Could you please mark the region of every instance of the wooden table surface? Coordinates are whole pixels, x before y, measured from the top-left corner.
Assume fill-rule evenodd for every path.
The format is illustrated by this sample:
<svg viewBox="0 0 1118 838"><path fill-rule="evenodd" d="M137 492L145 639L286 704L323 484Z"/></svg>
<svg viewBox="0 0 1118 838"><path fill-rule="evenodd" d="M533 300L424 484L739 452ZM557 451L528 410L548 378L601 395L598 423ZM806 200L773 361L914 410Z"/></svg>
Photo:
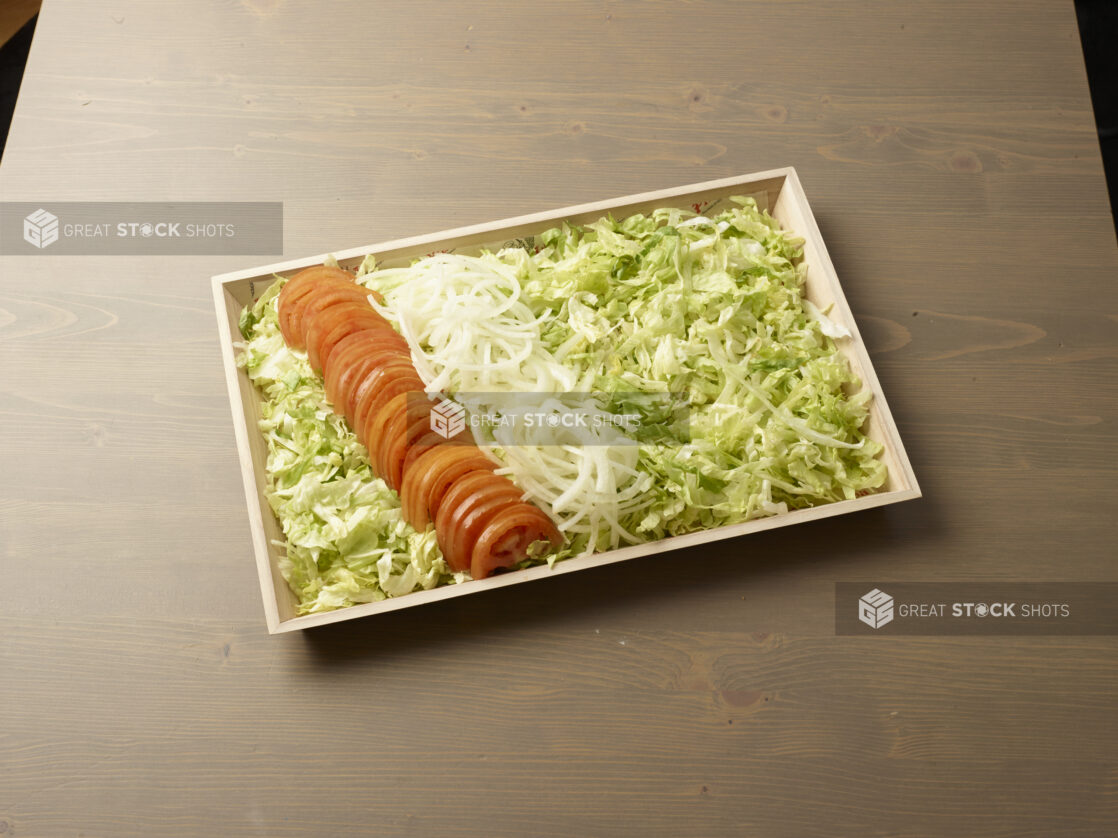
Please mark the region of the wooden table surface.
<svg viewBox="0 0 1118 838"><path fill-rule="evenodd" d="M323 3L46 0L0 174L3 200L283 200L286 216L285 252L268 257L2 257L0 282L0 836L1110 836L1118 823L1118 638L835 638L832 589L838 580L1117 580L1118 260L1072 2L807 2ZM923 500L293 635L266 635L209 290L211 274L450 226L786 165L798 168L922 484Z"/></svg>

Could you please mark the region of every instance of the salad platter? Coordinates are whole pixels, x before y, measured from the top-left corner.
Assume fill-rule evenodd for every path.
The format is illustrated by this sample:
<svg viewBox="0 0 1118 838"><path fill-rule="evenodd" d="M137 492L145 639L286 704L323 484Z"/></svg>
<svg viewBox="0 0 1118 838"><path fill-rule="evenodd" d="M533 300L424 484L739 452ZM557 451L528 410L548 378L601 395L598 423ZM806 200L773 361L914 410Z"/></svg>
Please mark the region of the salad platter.
<svg viewBox="0 0 1118 838"><path fill-rule="evenodd" d="M298 630L919 497L919 487L796 173L788 168L601 201L224 274L212 278L219 332L267 626L271 633ZM506 420L541 414L508 409L496 430L462 430L463 404L477 408L477 393L518 394L595 394L595 417L651 417L641 397L683 397L687 421L670 423L659 414L655 439L518 438ZM404 379L425 396L419 420L405 414ZM448 420L469 440L470 452L449 449ZM364 376L363 397L345 390Z"/></svg>

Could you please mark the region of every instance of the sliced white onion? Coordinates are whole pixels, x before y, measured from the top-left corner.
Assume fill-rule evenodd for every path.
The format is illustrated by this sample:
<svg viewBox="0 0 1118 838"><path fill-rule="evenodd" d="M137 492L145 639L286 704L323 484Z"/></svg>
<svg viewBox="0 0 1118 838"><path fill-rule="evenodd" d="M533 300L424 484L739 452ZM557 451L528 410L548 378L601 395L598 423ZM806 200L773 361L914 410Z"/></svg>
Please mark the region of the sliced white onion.
<svg viewBox="0 0 1118 838"><path fill-rule="evenodd" d="M373 302L375 309L395 323L409 346L417 372L428 390L447 392L560 393L581 390L576 374L546 349L541 336L541 322L523 302L516 269L493 258L440 254L416 262L409 268L377 272L393 279L393 286L384 291L384 303ZM513 423L493 431L503 467L497 472L506 474L554 519L558 528L569 536L589 535L589 553L603 536L612 547L641 540L619 524L622 517L647 506L650 476L636 470L638 448L634 445L607 444L616 440L573 435L568 444L543 446L516 434L527 433L525 423ZM562 405L532 405L531 410L562 410ZM564 355L576 346L570 341L559 350ZM586 309L588 331L593 310Z"/></svg>

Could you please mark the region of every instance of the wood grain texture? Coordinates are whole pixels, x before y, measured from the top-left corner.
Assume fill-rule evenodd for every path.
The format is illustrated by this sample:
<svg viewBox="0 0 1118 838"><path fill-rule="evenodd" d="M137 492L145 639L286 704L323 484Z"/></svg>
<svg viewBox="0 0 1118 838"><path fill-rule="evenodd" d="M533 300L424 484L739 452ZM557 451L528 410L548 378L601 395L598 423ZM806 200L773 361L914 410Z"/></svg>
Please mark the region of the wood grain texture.
<svg viewBox="0 0 1118 838"><path fill-rule="evenodd" d="M39 10L41 4L39 0L7 0L0 8L0 45L4 44L18 32Z"/></svg>
<svg viewBox="0 0 1118 838"><path fill-rule="evenodd" d="M0 257L0 685L0 836L294 835L1111 836L1118 821L1118 638L834 638L833 583L842 580L1113 580L1118 514L1118 257L1071 3L584 2L515 4L221 2L188 7L167 1L45 2L0 173L0 199L284 200L286 259L608 197L789 165L797 168L926 497L922 500L293 635L265 635L207 278L262 262L259 257Z"/></svg>

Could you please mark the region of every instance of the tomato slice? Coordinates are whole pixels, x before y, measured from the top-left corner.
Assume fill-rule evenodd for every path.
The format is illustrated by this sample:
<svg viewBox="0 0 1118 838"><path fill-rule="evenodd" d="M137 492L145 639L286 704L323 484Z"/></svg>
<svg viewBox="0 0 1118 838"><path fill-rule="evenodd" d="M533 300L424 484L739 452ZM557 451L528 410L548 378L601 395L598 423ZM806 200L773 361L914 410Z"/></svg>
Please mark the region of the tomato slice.
<svg viewBox="0 0 1118 838"><path fill-rule="evenodd" d="M387 456L392 488L399 492L404 484L404 477L408 472L409 465L424 451L446 441L430 429L430 405L424 398L415 403L409 398L403 407L407 412L406 428L404 436L391 439L390 444L396 446L402 441L402 449L395 447L390 450Z"/></svg>
<svg viewBox="0 0 1118 838"><path fill-rule="evenodd" d="M423 392L423 385L410 361L410 358L402 358L382 367L379 375L370 385L361 396L355 396L355 404L354 419L361 431L368 446L375 450L378 443L378 435L377 430L383 428L383 424L374 422L385 404L402 394L417 393ZM407 405L406 400L400 410L406 413Z"/></svg>
<svg viewBox="0 0 1118 838"><path fill-rule="evenodd" d="M293 294L289 305L285 307L281 320L281 330L285 335L285 341L294 348L302 348L304 326L303 321L307 308L324 293L344 289L349 290L358 287L350 280L333 277L319 278L309 286L304 293L302 288L296 290Z"/></svg>
<svg viewBox="0 0 1118 838"><path fill-rule="evenodd" d="M519 490L513 491L494 487L486 498L469 504L468 510L456 512L455 517L460 522L453 525L450 536L451 540L450 550L455 557L456 564L462 569L469 570L473 547L485 527L494 517L510 507L522 502Z"/></svg>
<svg viewBox="0 0 1118 838"><path fill-rule="evenodd" d="M407 403L404 407L403 433L396 432L387 437L384 458L387 477L385 478L391 488L399 492L401 487L408 453L414 444L416 439L423 435L430 420L426 417L412 419ZM386 433L394 429L394 426L388 426Z"/></svg>
<svg viewBox="0 0 1118 838"><path fill-rule="evenodd" d="M359 439L369 447L366 435L368 421L371 415L370 408L374 401L383 402L382 396L395 394L401 392L401 386L395 383L400 379L406 380L403 390L422 388L409 359L402 355L396 357L379 364L360 380L355 382L351 398L353 406L350 416L353 428ZM396 389L392 393L387 392L389 385L394 385Z"/></svg>
<svg viewBox="0 0 1118 838"><path fill-rule="evenodd" d="M359 360L368 356L388 352L393 360L402 358L406 355L396 340L384 331L377 328L368 328L343 337L331 354L330 368L326 370L324 376L327 397L340 396L338 384ZM340 400L331 398L336 403Z"/></svg>
<svg viewBox="0 0 1118 838"><path fill-rule="evenodd" d="M352 274L338 268L316 265L298 272L287 281L280 293L277 303L277 311L281 332L287 344L291 345L297 333L293 327L293 316L296 310L300 311L309 299L308 297L323 280L332 280L353 283Z"/></svg>
<svg viewBox="0 0 1118 838"><path fill-rule="evenodd" d="M381 412L389 417L384 425L384 430L374 442L376 469L378 473L393 490L397 489L400 482L397 475L402 471L402 463L406 448L407 418L406 402L407 394L399 394Z"/></svg>
<svg viewBox="0 0 1118 838"><path fill-rule="evenodd" d="M367 304L368 290L353 283L332 283L327 287L317 290L309 297L309 301L300 309L296 307L292 315L292 325L295 341L292 345L296 348L303 349L307 344L308 331L316 315L324 309L341 302L350 301Z"/></svg>
<svg viewBox="0 0 1118 838"><path fill-rule="evenodd" d="M372 456L379 457L393 438L389 434L389 426L394 425L406 429L408 403L412 396L412 389L406 389L405 391L396 393L376 409L369 412L365 427L366 446Z"/></svg>
<svg viewBox="0 0 1118 838"><path fill-rule="evenodd" d="M414 436L409 436L409 447L403 465L405 475L410 471L418 458L428 451L446 443L445 438L430 430L430 413L426 412L422 421L422 427L418 429L418 433ZM413 430L409 427L409 434Z"/></svg>
<svg viewBox="0 0 1118 838"><path fill-rule="evenodd" d="M374 330L364 330L347 336L335 346L331 364L324 369L323 375L325 392L329 401L335 405L339 405L339 382L344 378L352 377L355 365L360 358L369 354L369 337L375 335Z"/></svg>
<svg viewBox="0 0 1118 838"><path fill-rule="evenodd" d="M324 382L327 395L333 404L340 404L342 398L339 385L343 379L352 378L354 366L363 358L385 352L390 352L392 359L399 359L406 355L406 342L394 332L390 334L380 329L367 329L348 335L339 341L331 354L331 361L324 374Z"/></svg>
<svg viewBox="0 0 1118 838"><path fill-rule="evenodd" d="M511 480L488 471L476 471L465 474L455 481L442 500L435 518L436 526L436 537L447 563L456 571L467 570L469 566L470 552L486 515L506 506L519 502L522 492Z"/></svg>
<svg viewBox="0 0 1118 838"><path fill-rule="evenodd" d="M333 403L336 411L344 415L352 430L357 433L359 428L355 415L357 397L361 391L362 385L382 367L401 360L397 349L383 348L370 351L362 346L352 360L340 359L333 364L333 368L344 368L338 375ZM365 386L373 386L371 382Z"/></svg>
<svg viewBox="0 0 1118 838"><path fill-rule="evenodd" d="M305 306L314 290L314 284L310 282L296 284L295 280L291 280L282 288L277 305L277 312L280 330L286 344L291 345L296 336L292 324L294 311L298 308L300 310Z"/></svg>
<svg viewBox="0 0 1118 838"><path fill-rule="evenodd" d="M279 310L281 332L284 336L286 343L293 348L302 348L302 321L307 307L325 290L342 287L348 287L353 284L347 281L332 279L321 279L307 286L301 286L294 291L290 300L286 306Z"/></svg>
<svg viewBox="0 0 1118 838"><path fill-rule="evenodd" d="M551 519L536 506L526 503L519 503L502 510L490 519L473 544L470 556L470 572L474 579L485 579L495 570L511 567L526 557L528 549L536 541L549 541L553 549L562 545L564 540Z"/></svg>
<svg viewBox="0 0 1118 838"><path fill-rule="evenodd" d="M365 302L345 301L327 307L316 313L313 319L309 323L306 332L306 342L308 359L313 369L320 371L324 369L330 352L337 341L355 331L380 328L391 330L390 324Z"/></svg>
<svg viewBox="0 0 1118 838"><path fill-rule="evenodd" d="M472 471L494 471L495 464L473 445L446 442L441 440L441 444L419 453L410 463L406 461L400 493L403 515L416 528L422 530L434 519L439 503L451 484L465 473Z"/></svg>
<svg viewBox="0 0 1118 838"><path fill-rule="evenodd" d="M369 310L357 314L352 318L340 323L320 340L318 355L323 370L327 370L339 343L351 335L360 332L381 332L386 344L410 356L410 351L404 338L394 331L390 324L374 311Z"/></svg>

